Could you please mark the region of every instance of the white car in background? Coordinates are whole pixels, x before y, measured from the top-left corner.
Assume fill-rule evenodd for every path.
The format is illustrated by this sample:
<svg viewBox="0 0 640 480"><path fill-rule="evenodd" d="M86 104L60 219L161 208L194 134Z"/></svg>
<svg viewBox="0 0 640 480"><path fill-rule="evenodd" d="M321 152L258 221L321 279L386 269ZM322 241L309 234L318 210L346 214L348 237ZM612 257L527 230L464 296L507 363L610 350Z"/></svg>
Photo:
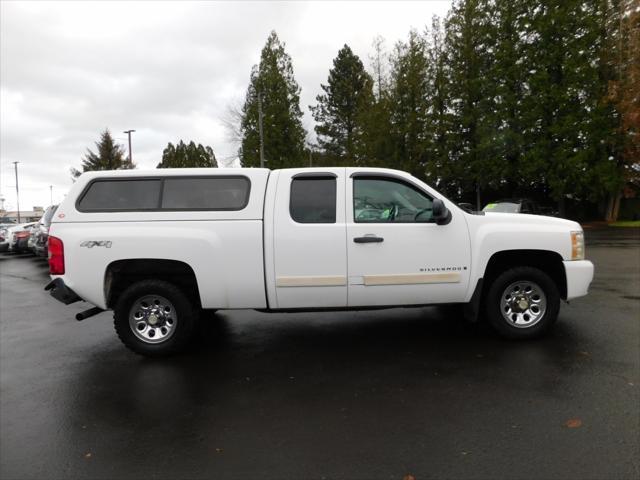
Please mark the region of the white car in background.
<svg viewBox="0 0 640 480"><path fill-rule="evenodd" d="M5 226L0 226L0 252L7 252L9 248L8 233L8 228Z"/></svg>

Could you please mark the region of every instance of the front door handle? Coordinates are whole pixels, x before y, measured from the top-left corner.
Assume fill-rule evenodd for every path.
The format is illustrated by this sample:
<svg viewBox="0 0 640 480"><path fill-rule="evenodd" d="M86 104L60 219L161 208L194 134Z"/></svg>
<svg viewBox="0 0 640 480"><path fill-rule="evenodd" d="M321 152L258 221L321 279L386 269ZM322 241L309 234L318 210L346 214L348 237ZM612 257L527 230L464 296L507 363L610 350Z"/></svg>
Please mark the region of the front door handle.
<svg viewBox="0 0 640 480"><path fill-rule="evenodd" d="M356 237L352 240L356 243L379 243L384 241L384 238L373 235L367 235L365 236L360 237Z"/></svg>

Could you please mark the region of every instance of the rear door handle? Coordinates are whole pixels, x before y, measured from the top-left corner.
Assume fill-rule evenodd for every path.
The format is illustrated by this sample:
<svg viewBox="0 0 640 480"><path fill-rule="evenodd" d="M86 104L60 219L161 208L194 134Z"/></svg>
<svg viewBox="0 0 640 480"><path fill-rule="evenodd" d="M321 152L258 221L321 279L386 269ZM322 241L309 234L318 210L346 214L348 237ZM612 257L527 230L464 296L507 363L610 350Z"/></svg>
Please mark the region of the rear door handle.
<svg viewBox="0 0 640 480"><path fill-rule="evenodd" d="M384 241L384 238L373 235L367 235L365 236L360 237L356 237L352 240L356 243L379 243Z"/></svg>

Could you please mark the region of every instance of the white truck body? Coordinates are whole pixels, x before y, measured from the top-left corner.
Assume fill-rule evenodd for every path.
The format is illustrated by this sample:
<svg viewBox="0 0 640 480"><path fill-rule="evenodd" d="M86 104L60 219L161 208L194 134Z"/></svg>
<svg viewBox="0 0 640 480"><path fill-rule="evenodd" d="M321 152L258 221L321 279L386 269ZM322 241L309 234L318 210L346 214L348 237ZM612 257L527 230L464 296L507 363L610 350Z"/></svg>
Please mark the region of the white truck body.
<svg viewBox="0 0 640 480"><path fill-rule="evenodd" d="M86 173L80 176L54 216L49 234L64 243L64 273L51 277L60 280L79 297L102 309L112 308L110 268L116 263L136 260L180 262L193 271L195 295L203 309L333 309L471 302L494 257L510 252L519 257L542 254L556 263L553 276L563 300L586 295L593 276L593 265L575 252L574 235L581 235L581 226L573 221L536 215L491 213L477 215L465 212L426 184L404 172L385 169L342 167L274 170L260 169L182 169L134 170ZM247 179L250 187L246 204L233 210L161 209L97 211L81 209L80 202L93 181L103 181L213 178ZM387 181L432 200L440 199L450 214L449 222L413 221L412 205L396 208L406 216L407 222L359 221L360 217L394 215L367 202L367 194L354 200L354 186L358 179ZM292 192L294 179L309 180L314 178L335 179L335 217L330 222L300 223L292 218ZM379 237L372 242L356 243L362 237ZM354 204L365 199L359 210Z"/></svg>

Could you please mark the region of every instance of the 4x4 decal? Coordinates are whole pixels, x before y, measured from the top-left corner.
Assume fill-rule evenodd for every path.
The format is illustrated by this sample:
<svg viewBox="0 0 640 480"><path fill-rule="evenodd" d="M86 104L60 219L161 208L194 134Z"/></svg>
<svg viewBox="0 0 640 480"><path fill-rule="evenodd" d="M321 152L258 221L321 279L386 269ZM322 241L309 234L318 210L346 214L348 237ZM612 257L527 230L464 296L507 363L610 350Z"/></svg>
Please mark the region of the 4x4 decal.
<svg viewBox="0 0 640 480"><path fill-rule="evenodd" d="M80 247L92 248L95 247L102 247L111 248L113 242L109 241L83 241L80 245Z"/></svg>

